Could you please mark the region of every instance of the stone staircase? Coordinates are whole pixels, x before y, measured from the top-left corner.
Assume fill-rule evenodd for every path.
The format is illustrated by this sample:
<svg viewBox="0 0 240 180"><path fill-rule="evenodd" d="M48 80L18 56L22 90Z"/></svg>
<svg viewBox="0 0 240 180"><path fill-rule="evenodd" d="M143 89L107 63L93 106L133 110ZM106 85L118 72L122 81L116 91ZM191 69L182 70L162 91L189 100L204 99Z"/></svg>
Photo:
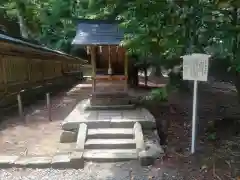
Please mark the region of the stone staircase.
<svg viewBox="0 0 240 180"><path fill-rule="evenodd" d="M151 158L151 155L147 154L142 154L139 152L147 152L146 144L143 132L143 129L152 131L155 126L155 121L150 112L143 108L138 108L130 110L85 110L82 107L83 104L78 104L75 108L64 121L62 125L63 132L60 138L60 143L65 143L76 142L76 147L74 151L80 156L75 158L80 158L86 161L107 162L111 162L131 160L135 160L143 158ZM159 144L159 148L157 151L159 155L163 152Z"/></svg>
<svg viewBox="0 0 240 180"><path fill-rule="evenodd" d="M132 128L100 128L98 129L88 129L87 135L86 136L86 140L84 148L84 152L83 156L85 160L98 161L96 162L109 161L117 161L128 160L137 159L136 144L134 137L134 132Z"/></svg>

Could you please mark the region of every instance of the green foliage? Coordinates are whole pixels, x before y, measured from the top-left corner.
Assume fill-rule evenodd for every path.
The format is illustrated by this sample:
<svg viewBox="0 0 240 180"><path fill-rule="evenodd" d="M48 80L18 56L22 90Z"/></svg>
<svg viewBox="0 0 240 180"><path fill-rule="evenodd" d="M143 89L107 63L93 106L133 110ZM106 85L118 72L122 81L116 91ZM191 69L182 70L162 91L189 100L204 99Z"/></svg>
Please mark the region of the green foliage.
<svg viewBox="0 0 240 180"><path fill-rule="evenodd" d="M166 87L160 87L162 88L157 88L151 91L151 92L148 96L143 99L143 101L148 102L155 101L162 102L166 102L168 99L168 88Z"/></svg>
<svg viewBox="0 0 240 180"><path fill-rule="evenodd" d="M166 88L164 87L162 88L160 88L152 90L151 95L150 95L152 98L152 100L161 101L167 101L168 97L168 93Z"/></svg>
<svg viewBox="0 0 240 180"><path fill-rule="evenodd" d="M68 52L70 48L71 43L76 31L77 19L81 18L121 20L121 26L126 32L123 43L128 49L129 53L138 55L138 63L147 65L151 64L157 66L173 67L180 64L182 61L176 61L181 55L192 52L208 53L212 54L214 59L228 62L220 63L226 71L231 69L231 72L240 72L240 0L190 0L186 1L168 0L83 0L76 1L68 0L0 0L1 10L10 18L18 19L21 26L22 34L31 38L37 39L42 43L54 48ZM172 84L176 84L174 79Z"/></svg>
<svg viewBox="0 0 240 180"><path fill-rule="evenodd" d="M207 139L212 141L216 140L216 132L211 132L213 133L208 134Z"/></svg>

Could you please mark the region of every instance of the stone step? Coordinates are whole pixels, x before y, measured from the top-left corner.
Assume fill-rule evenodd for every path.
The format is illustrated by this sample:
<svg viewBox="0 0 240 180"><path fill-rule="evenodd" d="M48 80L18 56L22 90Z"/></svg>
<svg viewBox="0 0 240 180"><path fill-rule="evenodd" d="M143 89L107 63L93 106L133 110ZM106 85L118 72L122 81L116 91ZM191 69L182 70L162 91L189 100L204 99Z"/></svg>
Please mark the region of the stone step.
<svg viewBox="0 0 240 180"><path fill-rule="evenodd" d="M109 119L103 120L86 120L78 118L76 120L63 122L62 127L62 129L67 131L70 130L75 130L78 128L79 124L84 123L88 125L86 126L90 129L103 128L133 128L134 124L137 122L138 122L142 125L143 129L152 129L156 127L156 126L155 122L144 119L117 119L107 120Z"/></svg>
<svg viewBox="0 0 240 180"><path fill-rule="evenodd" d="M114 105L106 105L108 104L100 105L90 105L86 107L86 110L131 110L136 108L135 104L128 104L128 103L124 105L125 104L120 104L118 103Z"/></svg>
<svg viewBox="0 0 240 180"><path fill-rule="evenodd" d="M133 134L133 129L129 128L100 128L96 129L89 129L88 131L87 138L92 139L133 139L134 135Z"/></svg>
<svg viewBox="0 0 240 180"><path fill-rule="evenodd" d="M138 157L136 150L137 149L104 149L98 150L100 149L96 149L92 150L85 150L85 151L83 155L84 159L86 160L98 162L114 162L121 161L136 160Z"/></svg>
<svg viewBox="0 0 240 180"><path fill-rule="evenodd" d="M137 119L113 119L112 118L110 127L113 128L133 128L134 124L137 122L138 122L142 125L143 129L152 129L156 127L156 126L155 122L144 119L139 119L135 118Z"/></svg>
<svg viewBox="0 0 240 180"><path fill-rule="evenodd" d="M88 139L85 143L85 149L132 149L136 148L136 144L134 139Z"/></svg>

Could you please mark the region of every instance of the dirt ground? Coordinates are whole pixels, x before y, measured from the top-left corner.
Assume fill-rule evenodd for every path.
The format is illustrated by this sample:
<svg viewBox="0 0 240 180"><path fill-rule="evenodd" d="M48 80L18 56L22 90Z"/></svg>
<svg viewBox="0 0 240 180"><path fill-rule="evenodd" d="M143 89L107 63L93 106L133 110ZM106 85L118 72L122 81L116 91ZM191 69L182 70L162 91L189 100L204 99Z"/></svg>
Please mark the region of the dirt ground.
<svg viewBox="0 0 240 180"><path fill-rule="evenodd" d="M70 151L70 150L74 144L63 144L59 143L59 141L61 130L61 123L65 117L69 114L79 100L86 98L90 89L89 84L85 87L80 84L65 92L61 92L51 98L52 109L51 112L51 122L49 119L48 112L46 106L45 101L40 101L33 105L24 108L25 117L23 121L15 112L7 117L3 117L3 120L1 120L0 129L0 154L19 155L52 155L59 151Z"/></svg>
<svg viewBox="0 0 240 180"><path fill-rule="evenodd" d="M169 98L169 102L164 105L164 106L158 103L160 102L148 104L148 108L155 116L158 121L164 121L168 123L167 136L167 142L166 155L163 159L156 161L154 167L162 169L174 169L178 171L184 179L204 180L217 179L217 180L240 179L240 117L239 104L237 101L236 93L233 86L226 83L216 82L212 82L208 84L199 84L198 100L198 114L197 135L196 152L194 155L190 155L191 132L192 104L192 93L172 93Z"/></svg>
<svg viewBox="0 0 240 180"><path fill-rule="evenodd" d="M237 179L240 175L240 126L238 119L240 119L239 103L237 101L236 93L233 86L230 84L218 82L211 82L210 84L199 84L198 101L198 117L196 153L194 155L190 155L191 129L192 103L192 93L175 92L171 93L169 99L167 106L157 102L152 102L146 106L154 115L157 121L165 122L168 124L167 133L166 155L161 159L157 160L154 165L154 168L165 170L170 173L177 170L181 177L185 179L198 180L209 180L213 179L222 180L228 180ZM17 115L13 115L4 118L0 125L0 154L52 154L58 151L69 151L72 145L60 145L59 140L61 129L60 125L62 121L68 114L79 100L88 96L91 85L79 85L72 89L66 93L60 93L56 96L52 98L53 109L52 110L52 121L48 120L46 108L43 101L38 104L25 108L26 117L25 122L21 121ZM139 89L129 92L142 97L150 93L150 89Z"/></svg>

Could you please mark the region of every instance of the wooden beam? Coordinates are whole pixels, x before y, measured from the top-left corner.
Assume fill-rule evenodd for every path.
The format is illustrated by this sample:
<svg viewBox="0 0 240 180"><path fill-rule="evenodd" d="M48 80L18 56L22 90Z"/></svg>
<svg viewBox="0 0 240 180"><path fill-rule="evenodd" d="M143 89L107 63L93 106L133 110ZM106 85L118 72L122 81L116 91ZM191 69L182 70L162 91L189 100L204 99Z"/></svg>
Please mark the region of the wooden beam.
<svg viewBox="0 0 240 180"><path fill-rule="evenodd" d="M97 47L93 46L91 48L91 58L92 72L92 92L94 93L96 89L96 78L95 80L96 74L96 50L95 52L96 48Z"/></svg>

